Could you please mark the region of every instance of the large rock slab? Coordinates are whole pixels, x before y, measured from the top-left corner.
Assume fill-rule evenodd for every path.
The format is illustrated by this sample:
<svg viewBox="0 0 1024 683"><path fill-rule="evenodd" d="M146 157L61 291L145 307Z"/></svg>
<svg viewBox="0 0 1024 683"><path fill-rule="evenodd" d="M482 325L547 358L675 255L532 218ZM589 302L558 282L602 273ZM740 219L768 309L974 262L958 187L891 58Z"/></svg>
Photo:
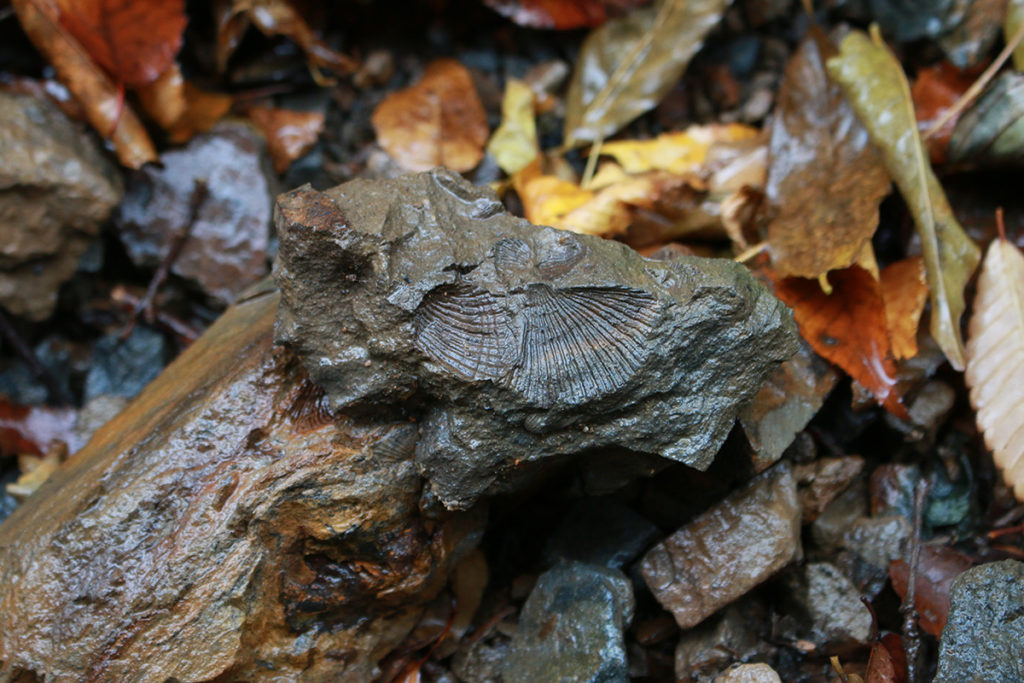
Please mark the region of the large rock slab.
<svg viewBox="0 0 1024 683"><path fill-rule="evenodd" d="M13 313L37 320L47 318L56 306L58 287L74 273L80 257L122 196L121 181L113 164L105 158L90 134L70 120L53 104L43 99L0 93L0 208L0 304Z"/></svg>
<svg viewBox="0 0 1024 683"><path fill-rule="evenodd" d="M935 679L937 683L969 681L1004 682L1024 680L1024 562L1005 560L975 567L961 574L953 583L950 609L940 643L938 672Z"/></svg>
<svg viewBox="0 0 1024 683"><path fill-rule="evenodd" d="M802 554L800 534L801 508L794 479L788 465L781 464L760 475L747 486L731 495L677 531L649 551L641 561L640 568L645 581L660 604L673 614L681 629L690 628L769 578Z"/></svg>
<svg viewBox="0 0 1024 683"><path fill-rule="evenodd" d="M0 526L0 680L183 681L235 680L372 681L377 661L405 638L422 614L422 606L440 591L453 564L478 540L481 520L475 512L451 513L422 498L423 483L412 457L416 433L406 420L384 416L366 424L333 415L292 354L272 343L272 327L279 297L266 292L232 308Z"/></svg>
<svg viewBox="0 0 1024 683"><path fill-rule="evenodd" d="M482 494L505 489L526 462L612 446L659 455L703 469L709 465L732 426L738 409L760 389L768 372L796 352L796 333L789 311L739 265L727 259L683 258L651 262L620 243L539 226L507 214L490 190L474 187L447 171L437 170L385 181L356 180L322 193L305 187L280 196L275 214L281 249L276 270L283 297L276 335L297 350L314 381L324 388L335 408L375 410L381 404L402 403L416 413L422 437L415 456L437 495L450 507L466 507Z"/></svg>

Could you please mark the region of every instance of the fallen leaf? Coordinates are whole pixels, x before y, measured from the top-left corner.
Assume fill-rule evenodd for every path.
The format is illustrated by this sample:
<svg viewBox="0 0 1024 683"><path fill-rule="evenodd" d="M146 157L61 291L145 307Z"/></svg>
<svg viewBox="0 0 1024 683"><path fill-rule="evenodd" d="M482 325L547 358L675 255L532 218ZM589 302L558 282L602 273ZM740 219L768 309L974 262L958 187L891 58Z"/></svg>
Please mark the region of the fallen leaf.
<svg viewBox="0 0 1024 683"><path fill-rule="evenodd" d="M560 221L565 215L588 202L594 197L594 193L580 188L577 183L552 175L542 173L540 157L534 162L520 170L513 179L513 184L524 208L524 215L532 224L553 226Z"/></svg>
<svg viewBox="0 0 1024 683"><path fill-rule="evenodd" d="M122 165L135 169L157 159L156 151L142 123L128 105L123 102L123 93L105 72L95 63L72 35L61 25L58 6L47 0L12 0L12 5L27 36L54 68L60 81L64 84L83 108L90 124L103 138L110 137Z"/></svg>
<svg viewBox="0 0 1024 683"><path fill-rule="evenodd" d="M700 47L705 36L718 22L730 0L660 0L650 7L636 10L623 17L611 20L593 31L583 43L568 90L565 126L565 145L571 147L607 138L631 121L656 106L681 77L690 59Z"/></svg>
<svg viewBox="0 0 1024 683"><path fill-rule="evenodd" d="M960 319L965 307L963 291L980 258L979 249L966 235L953 215L945 195L929 164L918 130L906 78L899 63L876 34L873 40L862 32L853 31L843 40L839 56L827 60L829 75L840 84L875 145L880 149L887 169L899 188L912 214L921 240L931 299L931 331L953 368L963 370L964 352L960 329Z"/></svg>
<svg viewBox="0 0 1024 683"><path fill-rule="evenodd" d="M185 81L184 88L184 95L186 103L185 111L168 129L168 139L175 144L181 144L187 141L197 134L208 131L230 111L234 99L229 95L204 91Z"/></svg>
<svg viewBox="0 0 1024 683"><path fill-rule="evenodd" d="M159 78L138 88L137 93L143 109L160 127L166 130L171 128L185 113L187 106L185 90L185 81L180 69L176 63L165 70Z"/></svg>
<svg viewBox="0 0 1024 683"><path fill-rule="evenodd" d="M1019 29L1024 20L1024 0L1009 0L1006 11L1005 20L1003 26L1003 36L1005 41L1009 42ZM1014 68L1018 71L1024 71L1024 43L1020 43L1014 51L1012 58Z"/></svg>
<svg viewBox="0 0 1024 683"><path fill-rule="evenodd" d="M621 10L629 7L645 4L647 0L484 0L484 4L520 25L533 28L561 30L598 26L606 21L609 14L608 9Z"/></svg>
<svg viewBox="0 0 1024 683"><path fill-rule="evenodd" d="M116 82L134 87L153 82L170 67L182 43L184 29L187 22L184 0L56 0L60 14L59 21L87 52Z"/></svg>
<svg viewBox="0 0 1024 683"><path fill-rule="evenodd" d="M973 563L970 558L948 547L927 544L922 546L916 573L914 603L919 615L919 625L926 633L939 638L945 625L950 605L950 589L953 581L957 576L971 567ZM889 575L894 589L902 600L906 594L909 578L909 565L901 559L893 562L889 568Z"/></svg>
<svg viewBox="0 0 1024 683"><path fill-rule="evenodd" d="M390 94L379 104L371 119L380 144L397 163L412 171L424 171L439 165L458 171L469 171L479 163L489 134L485 113L468 71L458 61L440 58L428 65L420 81L410 87Z"/></svg>
<svg viewBox="0 0 1024 683"><path fill-rule="evenodd" d="M978 281L973 316L970 322L966 378L972 404L977 412L977 421L997 466L1002 469L1005 481L1012 487L1018 499L1024 501L1024 256L1016 246L999 237L989 247Z"/></svg>
<svg viewBox="0 0 1024 683"><path fill-rule="evenodd" d="M961 68L969 68L977 65L982 58L989 53L1000 33L1000 25L1005 15L1007 0L961 0L953 5L962 7L962 12L951 12L943 33L938 39L938 44L951 62Z"/></svg>
<svg viewBox="0 0 1024 683"><path fill-rule="evenodd" d="M716 144L753 140L761 134L758 129L740 124L712 125L705 126L695 125L682 132L665 133L653 139L616 141L605 143L600 148L600 155L614 157L626 173L634 174L654 170L661 170L679 174L691 173L700 170L707 160L709 150Z"/></svg>
<svg viewBox="0 0 1024 683"><path fill-rule="evenodd" d="M247 112L248 117L263 131L267 139L268 147L275 171L280 174L285 172L292 163L311 149L318 139L324 128L325 118L324 114L319 112L305 112L265 107L254 107Z"/></svg>
<svg viewBox="0 0 1024 683"><path fill-rule="evenodd" d="M523 81L516 79L508 79L502 103L502 121L491 137L486 148L504 171L511 176L524 168L540 154L534 114L535 95L532 89Z"/></svg>
<svg viewBox="0 0 1024 683"><path fill-rule="evenodd" d="M219 71L224 72L228 62L250 24L255 25L267 37L282 36L294 41L304 52L309 63L342 74L353 73L358 66L356 61L332 49L319 39L309 25L287 0L218 0L213 8L217 29L217 62Z"/></svg>
<svg viewBox="0 0 1024 683"><path fill-rule="evenodd" d="M19 455L18 460L21 473L16 482L7 484L6 489L7 493L22 503L42 485L68 456L68 447L63 441L55 441L47 449L44 455Z"/></svg>
<svg viewBox="0 0 1024 683"><path fill-rule="evenodd" d="M817 280L790 277L775 279L775 294L793 310L800 333L818 354L838 366L867 388L879 403L896 416L907 418L907 412L896 389L896 368L890 354L891 348L880 285L868 271L857 265L846 269L833 271L826 275L832 287L832 294L824 294Z"/></svg>
<svg viewBox="0 0 1024 683"><path fill-rule="evenodd" d="M829 82L823 61L835 51L824 35L806 37L788 64L779 93L769 148L770 159L766 195L774 210L768 233L773 268L784 274L815 279L827 272L852 265L877 228L879 203L890 191L891 181L864 128L837 85Z"/></svg>
<svg viewBox="0 0 1024 683"><path fill-rule="evenodd" d="M901 636L889 632L873 645L865 674L865 683L905 683L908 679L906 657L903 649Z"/></svg>
<svg viewBox="0 0 1024 683"><path fill-rule="evenodd" d="M80 446L73 430L77 420L76 411L70 408L57 408L45 406L24 406L11 403L0 397L0 456L31 455L39 455L46 452L51 442L56 439L66 442L73 450Z"/></svg>
<svg viewBox="0 0 1024 683"><path fill-rule="evenodd" d="M1001 166L1020 163L1024 158L1024 74L1006 72L996 77L974 105L961 115L951 136L948 149L949 162L962 167Z"/></svg>
<svg viewBox="0 0 1024 683"><path fill-rule="evenodd" d="M920 257L911 257L891 264L881 271L880 281L893 354L896 359L906 359L915 357L918 351L917 340L918 325L928 296L928 289L923 262Z"/></svg>
<svg viewBox="0 0 1024 683"><path fill-rule="evenodd" d="M973 83L974 78L958 69L949 62L943 62L938 65L921 69L911 89L911 93L919 130L927 131L954 105ZM948 145L958 117L954 117L937 132L928 136L927 143L932 163L943 163L946 159Z"/></svg>

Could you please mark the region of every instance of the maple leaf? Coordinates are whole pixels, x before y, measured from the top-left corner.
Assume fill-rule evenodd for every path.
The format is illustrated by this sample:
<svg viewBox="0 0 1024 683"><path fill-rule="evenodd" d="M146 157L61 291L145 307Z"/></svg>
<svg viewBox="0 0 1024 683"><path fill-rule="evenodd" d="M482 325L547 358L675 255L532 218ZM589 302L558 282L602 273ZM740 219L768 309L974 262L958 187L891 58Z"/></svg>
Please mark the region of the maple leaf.
<svg viewBox="0 0 1024 683"><path fill-rule="evenodd" d="M183 32L187 22L184 0L56 0L60 13L59 21L101 67L116 81L128 86L140 86L156 80L172 63L182 43Z"/></svg>

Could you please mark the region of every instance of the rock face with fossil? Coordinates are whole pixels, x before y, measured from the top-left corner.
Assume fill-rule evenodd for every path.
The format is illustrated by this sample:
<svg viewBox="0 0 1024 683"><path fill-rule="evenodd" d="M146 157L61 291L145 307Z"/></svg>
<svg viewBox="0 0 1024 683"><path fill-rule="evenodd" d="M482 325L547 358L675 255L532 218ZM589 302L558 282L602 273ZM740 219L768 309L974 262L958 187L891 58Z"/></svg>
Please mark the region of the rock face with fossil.
<svg viewBox="0 0 1024 683"><path fill-rule="evenodd" d="M758 391L769 371L796 351L796 331L789 311L740 266L727 259L684 257L671 261L648 261L620 243L535 225L508 214L489 190L474 187L454 174L439 170L385 181L355 180L322 193L305 187L280 196L275 217L281 246L275 273L283 296L277 323L277 340L297 350L313 380L325 389L333 408L346 413L378 412L388 406L403 409L420 427L415 459L437 495L448 507L469 507L479 496L504 490L531 461L612 447L657 455L704 469L732 427L737 410Z"/></svg>

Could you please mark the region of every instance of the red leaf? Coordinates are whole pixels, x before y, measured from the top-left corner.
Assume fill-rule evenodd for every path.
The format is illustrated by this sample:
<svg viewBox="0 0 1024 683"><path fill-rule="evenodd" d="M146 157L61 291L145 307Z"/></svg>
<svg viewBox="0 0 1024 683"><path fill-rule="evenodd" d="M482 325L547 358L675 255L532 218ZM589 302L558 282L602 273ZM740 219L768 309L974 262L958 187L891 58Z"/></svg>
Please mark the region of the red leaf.
<svg viewBox="0 0 1024 683"><path fill-rule="evenodd" d="M485 4L500 14L520 25L535 28L562 30L586 27L595 27L605 22L609 15L608 9L621 11L636 6L647 4L647 0L484 0Z"/></svg>
<svg viewBox="0 0 1024 683"><path fill-rule="evenodd" d="M918 76L911 89L911 95L920 130L927 130L959 99L975 80L975 76L962 72L947 61L938 65L922 69L918 72ZM945 162L946 152L957 118L953 118L938 132L927 140L933 163Z"/></svg>
<svg viewBox="0 0 1024 683"><path fill-rule="evenodd" d="M936 637L940 636L945 624L950 605L950 588L954 579L973 564L970 558L950 548L942 546L924 545L921 550L915 581L915 607L920 617L920 625L923 630ZM894 588L902 600L906 593L908 583L909 567L903 559L892 562L889 569L890 577Z"/></svg>
<svg viewBox="0 0 1024 683"><path fill-rule="evenodd" d="M69 408L53 408L45 406L22 406L0 399L0 456L10 456L27 454L40 455L45 452L52 440L57 439L63 440L73 452L79 445L73 431L77 417L76 412Z"/></svg>
<svg viewBox="0 0 1024 683"><path fill-rule="evenodd" d="M139 86L154 81L170 66L182 43L182 36L187 20L184 10L184 0L56 0L60 8L60 22L82 45L94 61L104 68L115 80L129 86Z"/></svg>
<svg viewBox="0 0 1024 683"><path fill-rule="evenodd" d="M879 284L868 271L858 266L830 272L828 278L833 288L832 294L825 294L816 280L800 278L787 278L776 281L776 295L792 309L801 334L822 357L837 365L868 389L880 404L899 417L908 417L896 388L896 368L891 357L891 347L884 304Z"/></svg>
<svg viewBox="0 0 1024 683"><path fill-rule="evenodd" d="M906 659L900 636L893 633L889 633L873 646L865 675L865 683L906 683L908 677Z"/></svg>

